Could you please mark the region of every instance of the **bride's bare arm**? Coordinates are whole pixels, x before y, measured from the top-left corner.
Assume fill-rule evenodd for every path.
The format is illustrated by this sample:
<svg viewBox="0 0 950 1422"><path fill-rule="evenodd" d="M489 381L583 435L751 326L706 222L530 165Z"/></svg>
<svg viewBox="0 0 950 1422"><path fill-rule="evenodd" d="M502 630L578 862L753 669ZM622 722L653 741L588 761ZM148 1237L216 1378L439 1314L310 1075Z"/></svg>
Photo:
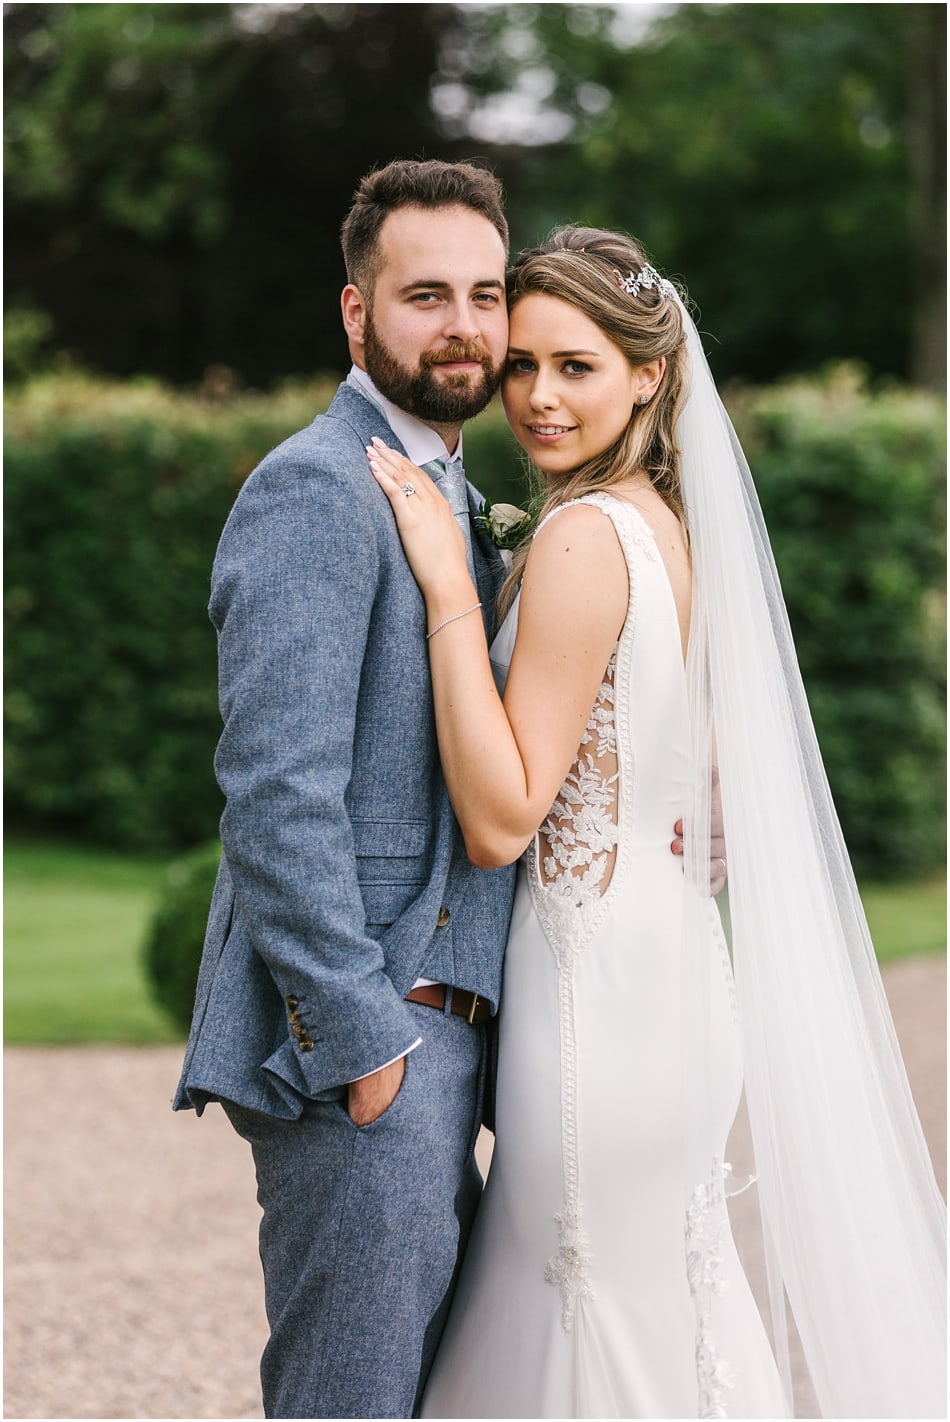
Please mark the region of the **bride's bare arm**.
<svg viewBox="0 0 950 1422"><path fill-rule="evenodd" d="M440 752L448 789L473 863L491 868L517 859L546 815L574 759L628 608L628 582L625 560L610 520L589 506L571 506L549 522L536 537L525 568L519 611L518 633L503 704L494 686L481 617L464 614L478 599L465 564L464 541L445 500L421 471L400 456L373 450L374 473L390 499L411 566L426 600L430 633L429 649ZM402 490L408 481L417 492L407 497Z"/></svg>

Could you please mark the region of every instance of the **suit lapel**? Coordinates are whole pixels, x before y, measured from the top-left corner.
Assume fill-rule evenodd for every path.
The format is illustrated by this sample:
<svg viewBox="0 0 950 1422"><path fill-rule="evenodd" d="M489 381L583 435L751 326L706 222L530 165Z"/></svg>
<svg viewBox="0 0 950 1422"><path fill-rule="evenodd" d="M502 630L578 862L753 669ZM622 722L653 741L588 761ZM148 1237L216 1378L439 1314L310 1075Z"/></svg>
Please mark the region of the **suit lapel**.
<svg viewBox="0 0 950 1422"><path fill-rule="evenodd" d="M326 413L329 416L342 420L353 428L364 446L369 444L373 436L378 436L400 453L406 454L405 449L391 428L382 411L362 391L344 381L339 387Z"/></svg>
<svg viewBox="0 0 950 1422"><path fill-rule="evenodd" d="M506 565L501 555L484 530L479 515L484 499L471 484L467 482L467 493L472 539L472 547L475 577L487 639L491 641L495 631L495 603L506 574ZM338 389L326 413L347 423L355 430L363 445L369 444L373 435L377 435L401 453L407 454L403 446L376 405L357 388L344 382ZM398 535L393 521L393 533Z"/></svg>

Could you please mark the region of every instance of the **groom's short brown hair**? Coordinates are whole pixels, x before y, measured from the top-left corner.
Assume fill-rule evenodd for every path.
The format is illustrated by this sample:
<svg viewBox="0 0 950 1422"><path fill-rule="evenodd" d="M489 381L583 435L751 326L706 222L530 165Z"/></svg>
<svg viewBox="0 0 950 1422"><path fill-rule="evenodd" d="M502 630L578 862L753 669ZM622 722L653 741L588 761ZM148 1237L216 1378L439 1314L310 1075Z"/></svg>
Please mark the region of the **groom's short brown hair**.
<svg viewBox="0 0 950 1422"><path fill-rule="evenodd" d="M461 205L481 214L493 224L500 236L507 256L509 244L508 225L504 214L502 185L490 170L473 161L411 160L398 159L368 174L361 180L341 230L341 239L348 280L359 288L364 298L370 302L379 272L379 232L386 217L392 212L409 206L432 209Z"/></svg>

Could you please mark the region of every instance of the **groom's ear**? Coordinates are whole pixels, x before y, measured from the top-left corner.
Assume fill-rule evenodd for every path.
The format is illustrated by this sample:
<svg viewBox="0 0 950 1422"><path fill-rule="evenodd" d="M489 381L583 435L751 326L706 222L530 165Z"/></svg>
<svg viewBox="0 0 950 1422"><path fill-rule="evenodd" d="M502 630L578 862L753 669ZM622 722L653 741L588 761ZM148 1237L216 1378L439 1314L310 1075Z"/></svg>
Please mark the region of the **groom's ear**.
<svg viewBox="0 0 950 1422"><path fill-rule="evenodd" d="M354 343L361 349L364 341L367 306L366 302L358 287L350 283L344 289L341 296L341 307L343 324L352 349Z"/></svg>

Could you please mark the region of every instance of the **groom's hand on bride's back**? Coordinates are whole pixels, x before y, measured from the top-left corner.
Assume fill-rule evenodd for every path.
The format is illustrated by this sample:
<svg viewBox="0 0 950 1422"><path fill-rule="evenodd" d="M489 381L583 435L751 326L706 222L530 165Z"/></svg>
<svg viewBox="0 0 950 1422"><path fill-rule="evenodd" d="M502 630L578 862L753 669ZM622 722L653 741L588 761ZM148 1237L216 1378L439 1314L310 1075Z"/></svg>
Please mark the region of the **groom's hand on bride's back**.
<svg viewBox="0 0 950 1422"><path fill-rule="evenodd" d="M727 877L726 847L725 843L718 769L714 766L712 770L712 779L710 795L710 894L716 896L725 885ZM684 852L683 831L683 822L681 818L674 825L674 838L671 844L673 854L682 856Z"/></svg>

